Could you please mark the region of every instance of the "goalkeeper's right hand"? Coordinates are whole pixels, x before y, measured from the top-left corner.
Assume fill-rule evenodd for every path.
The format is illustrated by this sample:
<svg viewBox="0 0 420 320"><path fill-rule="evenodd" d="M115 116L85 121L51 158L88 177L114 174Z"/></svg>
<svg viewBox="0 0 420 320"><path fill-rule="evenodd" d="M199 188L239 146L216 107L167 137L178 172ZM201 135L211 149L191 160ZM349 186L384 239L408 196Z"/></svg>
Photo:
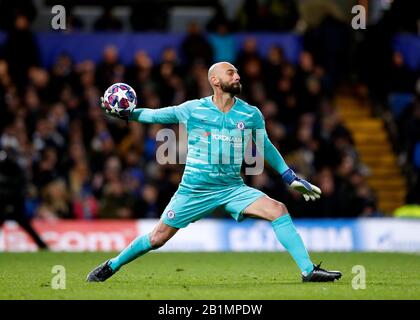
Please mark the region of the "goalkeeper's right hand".
<svg viewBox="0 0 420 320"><path fill-rule="evenodd" d="M117 118L124 120L128 122L130 114L131 113L129 109L125 109L118 112L113 108L111 107L107 101L106 102L102 96L101 99L101 104L100 106L101 108L106 114L111 116Z"/></svg>

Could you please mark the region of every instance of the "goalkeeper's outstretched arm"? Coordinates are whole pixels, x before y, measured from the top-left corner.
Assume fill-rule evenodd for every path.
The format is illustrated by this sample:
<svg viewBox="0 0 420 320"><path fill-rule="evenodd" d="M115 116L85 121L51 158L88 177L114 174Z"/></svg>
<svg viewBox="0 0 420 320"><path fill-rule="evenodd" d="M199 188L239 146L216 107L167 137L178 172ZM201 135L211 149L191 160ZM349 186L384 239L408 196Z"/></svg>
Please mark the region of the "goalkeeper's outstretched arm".
<svg viewBox="0 0 420 320"><path fill-rule="evenodd" d="M259 119L257 119L257 131L253 138L258 150L263 154L264 158L270 165L273 168L281 175L284 181L294 189L302 193L305 200L315 200L320 198L321 192L320 188L297 176L293 170L289 168L282 156L269 139L265 127L265 123L262 115L259 111Z"/></svg>
<svg viewBox="0 0 420 320"><path fill-rule="evenodd" d="M177 114L176 109L177 107L164 107L166 108L155 109L143 108L135 109L130 113L129 118L130 121L135 121L145 123L159 123L164 124L177 123L180 121Z"/></svg>
<svg viewBox="0 0 420 320"><path fill-rule="evenodd" d="M157 123L166 124L184 122L189 118L191 108L194 104L194 100L183 103L177 106L173 106L156 109L144 108L138 108L131 111L127 109L119 112L115 112L113 108L106 108L103 98L101 98L101 107L104 112L109 115L127 121L135 121L145 123Z"/></svg>
<svg viewBox="0 0 420 320"><path fill-rule="evenodd" d="M145 123L159 123L163 124L178 123L185 123L189 118L192 110L196 104L196 100L190 100L179 105L175 106L166 107L157 109L141 108L135 109L131 112L128 119L134 121Z"/></svg>

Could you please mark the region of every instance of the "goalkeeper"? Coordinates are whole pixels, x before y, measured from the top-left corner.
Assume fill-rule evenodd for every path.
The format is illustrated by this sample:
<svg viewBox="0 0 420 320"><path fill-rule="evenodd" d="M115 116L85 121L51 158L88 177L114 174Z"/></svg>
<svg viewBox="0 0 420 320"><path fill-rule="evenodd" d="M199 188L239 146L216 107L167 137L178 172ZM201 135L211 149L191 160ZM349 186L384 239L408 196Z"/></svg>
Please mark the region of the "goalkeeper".
<svg viewBox="0 0 420 320"><path fill-rule="evenodd" d="M333 281L342 277L339 271L327 271L312 263L304 244L294 225L288 210L284 204L269 197L260 191L245 185L240 175L244 152L243 146L253 139L259 151L267 162L278 172L290 187L302 193L306 201L319 199L321 192L319 188L300 178L289 168L280 154L270 141L266 133L264 119L259 109L236 97L241 91L240 77L237 70L231 63L219 62L209 67L208 78L214 92L213 96L189 101L177 106L155 109L139 108L132 111L111 112L102 98L102 108L106 113L128 121L136 121L144 123L184 123L188 133L188 149L186 165L180 186L162 214L160 220L151 233L137 237L117 256L104 262L89 273L86 280L92 282L104 281L113 275L124 265L152 250L159 248L175 235L178 230L186 227L191 223L209 215L214 209L221 207L236 220L240 221L247 217L259 218L270 221L277 239L291 255L299 268L304 282L318 282ZM229 158L236 157L240 152L240 160L227 163L218 161L228 154Z"/></svg>

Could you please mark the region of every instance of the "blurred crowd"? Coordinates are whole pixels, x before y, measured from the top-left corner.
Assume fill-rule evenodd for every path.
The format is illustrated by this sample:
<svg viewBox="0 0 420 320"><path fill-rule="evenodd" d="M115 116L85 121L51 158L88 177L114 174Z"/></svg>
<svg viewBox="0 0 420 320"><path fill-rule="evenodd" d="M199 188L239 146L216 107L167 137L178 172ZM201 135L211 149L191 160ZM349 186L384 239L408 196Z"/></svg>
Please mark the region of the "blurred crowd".
<svg viewBox="0 0 420 320"><path fill-rule="evenodd" d="M359 160L351 134L341 121L332 101L340 75L331 60L320 61L311 43L318 33L308 33L297 64L292 64L287 60L281 47L273 46L266 57L258 53L258 37L248 37L239 53L220 49L226 42L218 41L217 35L229 35L230 26L224 18L213 21L214 34L204 34L196 24L191 24L182 45L181 52L169 47L162 52L160 61L156 63L143 51L137 52L131 65L121 65L117 48L111 46L104 49L102 61L98 64L88 61L75 64L70 56L62 53L49 70L40 65L39 51L30 28L30 16L17 13L8 38L0 52L0 144L16 150L16 160L26 175L25 204L27 216L45 219L67 218L86 219L111 218L158 218L177 188L182 176L183 165L157 165L155 155L157 147L156 133L167 125L129 123L104 116L99 107L100 96L109 85L116 82L126 82L133 86L139 98L139 107L157 108L179 104L187 100L212 95L207 78L208 66L215 61L226 60L233 62L239 70L243 87L241 97L251 104L258 106L264 115L269 136L289 164L296 172L319 186L323 192L321 199L313 203L305 203L300 194L286 188L279 175L267 165L264 174L244 177L246 182L286 204L295 217L349 217L378 215L375 196L366 181L366 170ZM410 128L418 133L418 127L410 117ZM419 103L412 110L419 120ZM173 125L176 132L183 129Z"/></svg>
<svg viewBox="0 0 420 320"><path fill-rule="evenodd" d="M395 0L390 8L375 25L368 27L364 33L364 40L360 45L359 52L356 56L357 66L360 81L366 84L369 89L369 98L375 105L375 112L377 116L382 118L387 127L389 136L393 144L393 148L398 157L398 163L404 175L407 179L407 188L406 203L420 205L420 73L420 66L415 67L409 64L401 49L394 45L396 35L410 36L418 39L420 22L420 3L409 3L399 0ZM416 45L404 49L414 54Z"/></svg>
<svg viewBox="0 0 420 320"><path fill-rule="evenodd" d="M392 62L390 68L390 80L382 98L383 102L385 119L388 119L388 123L390 134L394 139L395 151L399 156L399 162L407 179L407 183L409 191L406 198L406 203L411 204L420 204L420 104L420 71L415 72L407 66L405 61L401 53L396 51L392 53Z"/></svg>

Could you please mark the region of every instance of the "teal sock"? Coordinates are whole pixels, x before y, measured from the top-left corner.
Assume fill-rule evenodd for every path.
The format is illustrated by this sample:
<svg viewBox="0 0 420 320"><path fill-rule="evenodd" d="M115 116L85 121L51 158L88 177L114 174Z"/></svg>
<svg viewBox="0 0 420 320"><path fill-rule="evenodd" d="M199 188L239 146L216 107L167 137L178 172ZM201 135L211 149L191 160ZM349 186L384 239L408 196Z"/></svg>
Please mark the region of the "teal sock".
<svg viewBox="0 0 420 320"><path fill-rule="evenodd" d="M275 233L278 240L285 248L291 255L304 275L310 273L313 269L313 265L303 242L295 227L289 214L284 215L271 222Z"/></svg>
<svg viewBox="0 0 420 320"><path fill-rule="evenodd" d="M132 261L142 255L143 255L153 249L150 242L150 234L145 234L147 235L140 236L135 239L116 257L110 260L110 266L113 271L117 271L124 265Z"/></svg>

